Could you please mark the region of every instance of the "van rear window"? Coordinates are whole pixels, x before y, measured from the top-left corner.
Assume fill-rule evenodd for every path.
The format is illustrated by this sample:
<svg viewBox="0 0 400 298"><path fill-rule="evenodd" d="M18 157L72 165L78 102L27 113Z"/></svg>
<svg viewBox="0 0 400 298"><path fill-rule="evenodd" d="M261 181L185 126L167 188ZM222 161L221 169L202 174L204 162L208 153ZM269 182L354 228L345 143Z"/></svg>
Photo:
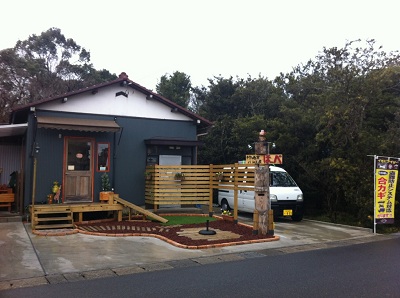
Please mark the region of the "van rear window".
<svg viewBox="0 0 400 298"><path fill-rule="evenodd" d="M281 187L296 187L297 185L291 176L289 175L285 172L271 172L270 175L270 186Z"/></svg>

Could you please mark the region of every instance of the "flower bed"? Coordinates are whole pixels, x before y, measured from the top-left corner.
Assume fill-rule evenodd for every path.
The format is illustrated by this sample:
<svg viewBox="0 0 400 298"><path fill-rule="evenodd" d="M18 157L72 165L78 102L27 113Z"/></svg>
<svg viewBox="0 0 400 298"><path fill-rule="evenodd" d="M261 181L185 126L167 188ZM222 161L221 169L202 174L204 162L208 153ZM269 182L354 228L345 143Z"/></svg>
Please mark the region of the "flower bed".
<svg viewBox="0 0 400 298"><path fill-rule="evenodd" d="M87 223L77 224L77 228L81 231L91 234L97 235L120 236L153 236L167 241L172 244L179 244L178 246L189 248L201 248L212 247L218 244L225 244L230 245L235 244L246 244L254 242L261 242L271 240L278 240L278 237L267 235L254 235L252 227L247 225L240 224L236 224L222 220L209 222L209 228L217 231L216 235L209 235L194 239L185 233L186 230L195 229L202 230L206 228L206 224L192 224L173 226L164 226L159 223L149 221L147 222L127 222L129 221L115 222ZM224 232L228 232L234 237L219 237Z"/></svg>

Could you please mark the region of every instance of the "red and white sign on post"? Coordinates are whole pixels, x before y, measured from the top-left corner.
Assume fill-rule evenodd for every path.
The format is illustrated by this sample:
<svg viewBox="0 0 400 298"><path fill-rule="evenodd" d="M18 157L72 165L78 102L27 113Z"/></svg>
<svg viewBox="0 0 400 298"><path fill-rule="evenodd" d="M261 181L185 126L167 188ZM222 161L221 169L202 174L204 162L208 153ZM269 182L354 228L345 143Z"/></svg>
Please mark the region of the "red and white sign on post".
<svg viewBox="0 0 400 298"><path fill-rule="evenodd" d="M246 163L249 164L283 164L283 155L281 154L256 154L254 155L246 155Z"/></svg>

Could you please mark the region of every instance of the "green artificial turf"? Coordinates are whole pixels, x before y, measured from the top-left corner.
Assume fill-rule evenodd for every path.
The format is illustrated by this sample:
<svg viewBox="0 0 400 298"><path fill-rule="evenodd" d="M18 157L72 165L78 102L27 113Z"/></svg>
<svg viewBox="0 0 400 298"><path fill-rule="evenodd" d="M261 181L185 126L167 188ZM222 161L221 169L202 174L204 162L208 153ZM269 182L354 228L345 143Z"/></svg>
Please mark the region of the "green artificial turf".
<svg viewBox="0 0 400 298"><path fill-rule="evenodd" d="M212 221L218 220L217 219L212 217L206 216L162 216L168 220L168 222L161 225L167 225L165 226L172 225L180 225L191 224L206 223L207 220Z"/></svg>

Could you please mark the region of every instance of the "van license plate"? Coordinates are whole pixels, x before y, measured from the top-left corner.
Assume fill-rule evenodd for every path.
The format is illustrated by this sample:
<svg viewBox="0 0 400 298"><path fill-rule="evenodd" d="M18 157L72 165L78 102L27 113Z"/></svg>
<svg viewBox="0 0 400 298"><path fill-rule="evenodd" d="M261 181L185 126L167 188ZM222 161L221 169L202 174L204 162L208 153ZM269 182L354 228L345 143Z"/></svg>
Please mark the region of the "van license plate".
<svg viewBox="0 0 400 298"><path fill-rule="evenodd" d="M292 210L283 210L283 216L292 216L292 212L293 214Z"/></svg>

